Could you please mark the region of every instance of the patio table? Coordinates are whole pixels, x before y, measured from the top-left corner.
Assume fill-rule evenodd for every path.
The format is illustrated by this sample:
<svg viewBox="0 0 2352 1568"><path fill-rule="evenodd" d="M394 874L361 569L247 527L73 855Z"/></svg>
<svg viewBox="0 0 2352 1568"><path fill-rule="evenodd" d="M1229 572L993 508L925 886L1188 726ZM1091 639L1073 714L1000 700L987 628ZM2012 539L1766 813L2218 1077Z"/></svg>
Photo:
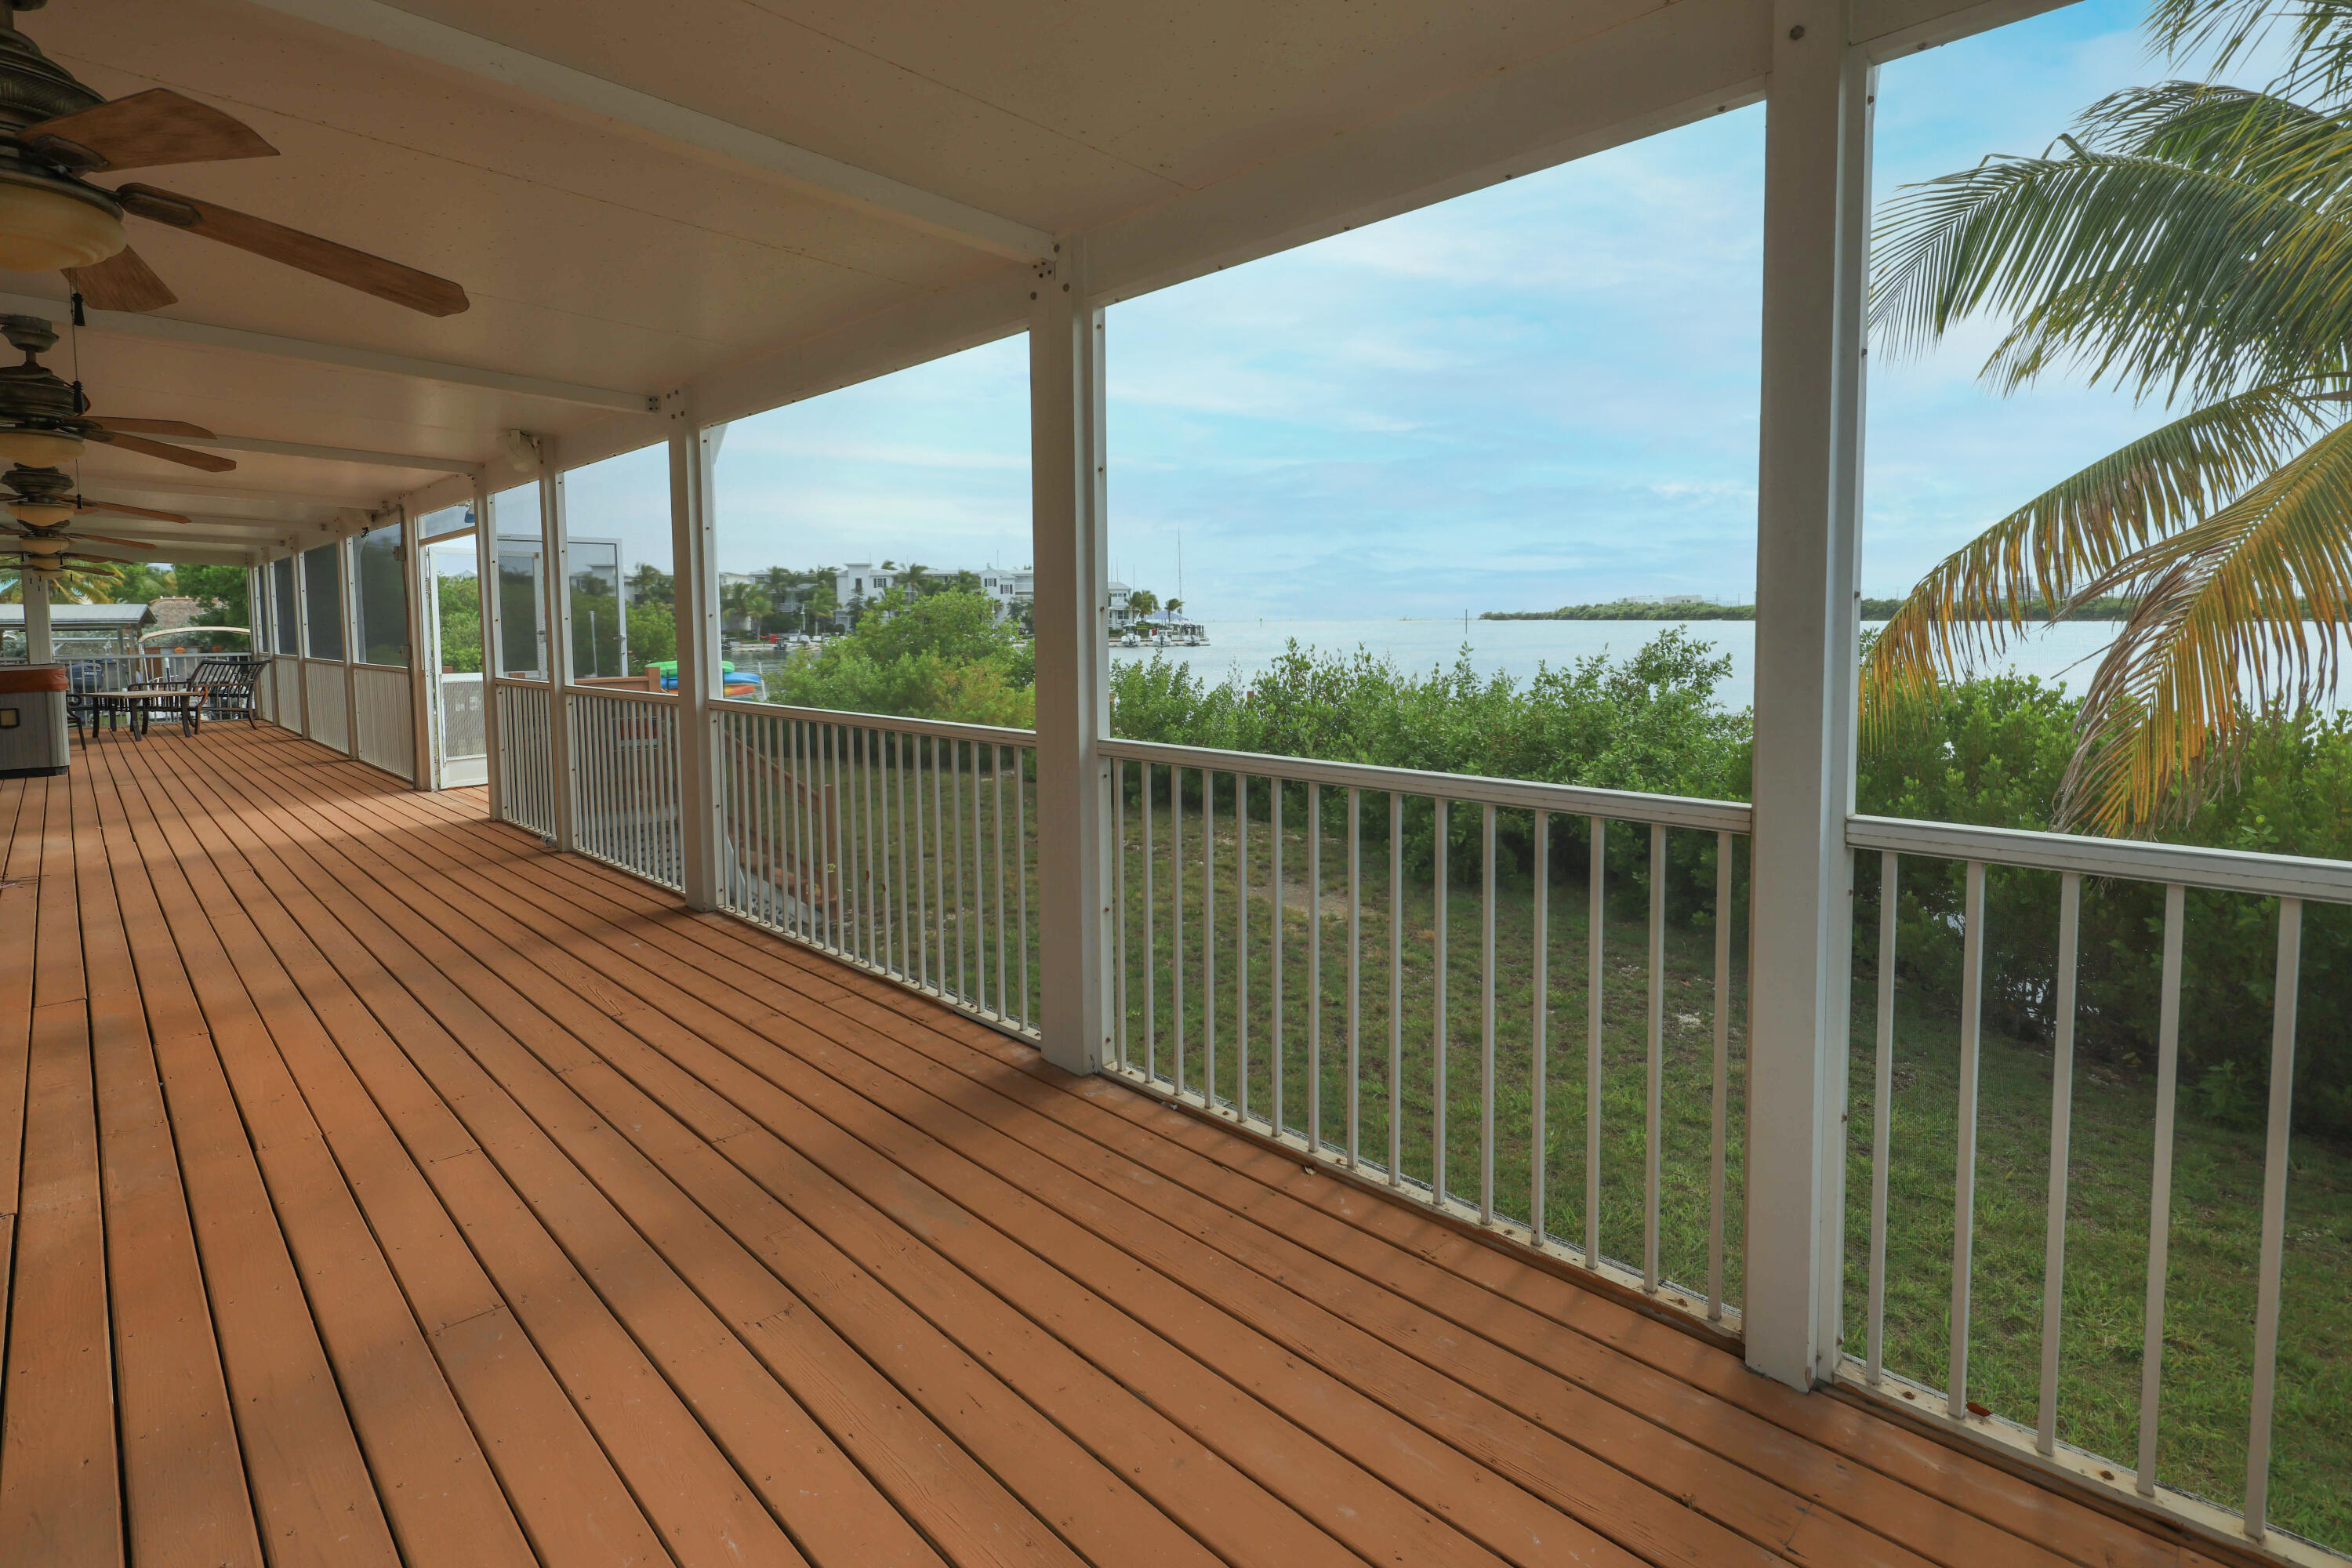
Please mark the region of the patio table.
<svg viewBox="0 0 2352 1568"><path fill-rule="evenodd" d="M189 686L106 689L85 691L76 695L99 713L122 713L128 717L133 738L142 739L156 709L177 714L184 734L197 733L205 688Z"/></svg>

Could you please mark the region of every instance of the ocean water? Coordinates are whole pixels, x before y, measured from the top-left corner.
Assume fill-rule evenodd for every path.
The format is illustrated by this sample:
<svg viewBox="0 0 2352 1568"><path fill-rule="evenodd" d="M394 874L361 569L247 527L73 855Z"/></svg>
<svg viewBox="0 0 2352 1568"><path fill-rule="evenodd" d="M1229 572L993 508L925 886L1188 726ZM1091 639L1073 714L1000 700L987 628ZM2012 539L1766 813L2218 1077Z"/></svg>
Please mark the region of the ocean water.
<svg viewBox="0 0 2352 1568"><path fill-rule="evenodd" d="M1360 647L1419 674L1454 662L1466 646L1471 665L1481 673L1504 673L1525 679L1546 662L1557 668L1598 653L1622 659L1671 626L1681 626L1696 640L1730 655L1731 674L1717 689L1717 701L1735 710L1752 704L1755 623L1740 621L1652 622L1399 620L1204 621L1210 647L1165 649L1165 658L1187 665L1203 680L1251 679L1269 668L1289 641L1327 652L1350 653ZM2042 677L2080 691L2118 628L2119 623L2070 621L2015 642L1995 667ZM1148 658L1151 650L1112 647L1115 663Z"/></svg>

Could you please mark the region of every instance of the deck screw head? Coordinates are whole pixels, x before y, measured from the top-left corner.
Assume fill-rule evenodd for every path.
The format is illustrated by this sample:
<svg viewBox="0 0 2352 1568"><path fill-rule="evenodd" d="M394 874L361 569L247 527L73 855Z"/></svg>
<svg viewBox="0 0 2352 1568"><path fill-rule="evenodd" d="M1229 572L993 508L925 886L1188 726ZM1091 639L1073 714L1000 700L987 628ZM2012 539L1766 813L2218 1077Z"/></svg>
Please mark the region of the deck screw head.
<svg viewBox="0 0 2352 1568"><path fill-rule="evenodd" d="M1801 24L1792 26L1790 30L1788 36L1791 41L1801 40L1805 35L1805 27Z"/></svg>

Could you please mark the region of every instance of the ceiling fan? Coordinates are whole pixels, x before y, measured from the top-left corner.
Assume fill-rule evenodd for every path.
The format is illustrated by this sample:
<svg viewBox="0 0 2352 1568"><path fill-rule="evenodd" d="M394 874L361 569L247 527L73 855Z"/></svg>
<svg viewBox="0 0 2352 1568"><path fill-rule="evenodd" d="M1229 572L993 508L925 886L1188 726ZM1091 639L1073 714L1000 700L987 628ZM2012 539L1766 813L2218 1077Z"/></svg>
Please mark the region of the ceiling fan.
<svg viewBox="0 0 2352 1568"><path fill-rule="evenodd" d="M40 8L47 0L0 0L0 268L23 271L62 269L76 293L100 309L134 311L169 306L177 298L128 244L122 222L126 213L238 247L431 316L447 316L468 309L464 289L447 279L207 201L134 182L110 188L91 183L88 175L132 169L277 155L277 150L238 120L166 88L109 100L79 82L15 26L15 13Z"/></svg>
<svg viewBox="0 0 2352 1568"><path fill-rule="evenodd" d="M32 468L19 463L0 475L0 502L14 523L17 537L58 537L74 519L90 513L108 513L188 525L194 520L184 514L84 497L76 489L71 479L56 468ZM74 537L146 549L152 547L143 542L79 531ZM6 537L8 531L0 527L0 537Z"/></svg>
<svg viewBox="0 0 2352 1568"><path fill-rule="evenodd" d="M18 567L26 573L41 576L52 576L63 570L69 569L111 579L121 575L121 563L110 558L76 553L65 539L32 535L13 540L0 540L0 556L13 555Z"/></svg>
<svg viewBox="0 0 2352 1568"><path fill-rule="evenodd" d="M147 433L210 437L210 431L183 421L89 416L87 399L78 383L68 383L38 362L38 355L55 344L57 334L48 322L32 315L0 315L0 335L26 356L21 365L0 367L0 458L34 468L53 469L79 457L86 442L96 442L215 473L231 471L237 466L231 458L147 438Z"/></svg>

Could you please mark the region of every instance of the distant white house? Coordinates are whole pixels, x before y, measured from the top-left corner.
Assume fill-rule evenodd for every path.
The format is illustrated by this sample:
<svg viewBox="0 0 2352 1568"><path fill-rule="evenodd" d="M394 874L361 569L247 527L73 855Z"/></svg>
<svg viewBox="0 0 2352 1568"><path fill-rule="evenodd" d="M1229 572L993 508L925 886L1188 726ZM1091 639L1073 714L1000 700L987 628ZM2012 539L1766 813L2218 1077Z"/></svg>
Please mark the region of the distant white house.
<svg viewBox="0 0 2352 1568"><path fill-rule="evenodd" d="M835 574L835 603L845 609L854 600L878 601L903 574L900 569L889 566L877 567L872 563L854 563L840 568Z"/></svg>
<svg viewBox="0 0 2352 1568"><path fill-rule="evenodd" d="M933 584L951 579L967 570L979 580L982 593L992 601L997 621L1020 617L1034 599L1034 572L1029 568L1015 569L992 566L976 569L930 568L924 574ZM905 586L905 569L866 563L845 565L836 574L835 593L839 618L846 625L848 606L861 597L868 605L876 603L895 585ZM1108 584L1109 627L1115 634L1128 629L1129 585L1115 582Z"/></svg>

